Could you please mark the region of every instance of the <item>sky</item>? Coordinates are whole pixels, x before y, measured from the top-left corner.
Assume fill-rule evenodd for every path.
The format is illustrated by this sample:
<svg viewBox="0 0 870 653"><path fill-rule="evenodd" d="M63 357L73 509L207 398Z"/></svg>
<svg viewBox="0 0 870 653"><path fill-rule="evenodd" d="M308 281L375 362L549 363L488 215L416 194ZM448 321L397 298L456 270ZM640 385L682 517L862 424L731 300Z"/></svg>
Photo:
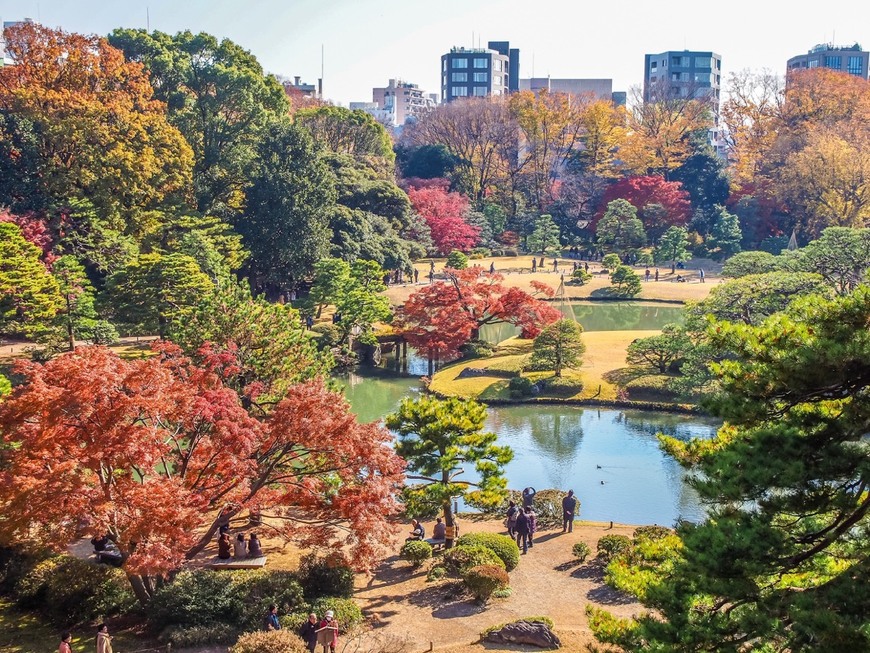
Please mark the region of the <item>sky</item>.
<svg viewBox="0 0 870 653"><path fill-rule="evenodd" d="M774 0L691 1L683 0L602 0L403 0L213 0L0 0L0 19L7 21L30 17L48 26L76 32L106 34L116 27L149 28L171 33L184 30L203 31L233 40L256 56L267 72L315 83L321 72L321 49L323 55L324 97L340 104L372 100L371 89L397 77L416 84L428 92L440 92L440 56L454 46L486 45L488 40L507 40L520 50L520 76L612 78L615 92L642 83L644 55L669 50L712 50L722 56L723 75L746 69L784 72L787 59L823 42L870 47L870 2L855 0L830 5L792 1Z"/></svg>

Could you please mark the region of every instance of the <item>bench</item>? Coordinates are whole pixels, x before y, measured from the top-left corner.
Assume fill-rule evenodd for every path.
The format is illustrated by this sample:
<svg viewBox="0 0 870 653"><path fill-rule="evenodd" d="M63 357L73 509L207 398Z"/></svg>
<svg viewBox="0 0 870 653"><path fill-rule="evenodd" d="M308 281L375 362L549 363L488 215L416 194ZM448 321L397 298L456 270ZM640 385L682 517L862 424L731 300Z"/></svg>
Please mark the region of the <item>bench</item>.
<svg viewBox="0 0 870 653"><path fill-rule="evenodd" d="M225 559L221 559L216 556L203 566L209 569L225 570L238 569L257 569L262 568L266 565L267 557L263 556L253 558L239 559L233 558Z"/></svg>
<svg viewBox="0 0 870 653"><path fill-rule="evenodd" d="M444 538L439 539L431 538L426 538L424 541L428 543L434 549L440 548L444 546L445 542Z"/></svg>

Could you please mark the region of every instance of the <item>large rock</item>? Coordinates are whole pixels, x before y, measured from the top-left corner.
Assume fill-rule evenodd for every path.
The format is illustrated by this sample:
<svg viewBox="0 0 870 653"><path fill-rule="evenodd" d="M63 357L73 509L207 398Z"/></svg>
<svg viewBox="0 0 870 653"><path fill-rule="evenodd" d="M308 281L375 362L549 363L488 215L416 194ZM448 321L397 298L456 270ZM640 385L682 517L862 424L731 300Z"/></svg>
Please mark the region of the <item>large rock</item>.
<svg viewBox="0 0 870 653"><path fill-rule="evenodd" d="M536 646L542 648L560 648L560 640L545 623L537 622L531 622L522 620L507 624L499 629L490 632L485 636L485 641L501 644L523 644Z"/></svg>

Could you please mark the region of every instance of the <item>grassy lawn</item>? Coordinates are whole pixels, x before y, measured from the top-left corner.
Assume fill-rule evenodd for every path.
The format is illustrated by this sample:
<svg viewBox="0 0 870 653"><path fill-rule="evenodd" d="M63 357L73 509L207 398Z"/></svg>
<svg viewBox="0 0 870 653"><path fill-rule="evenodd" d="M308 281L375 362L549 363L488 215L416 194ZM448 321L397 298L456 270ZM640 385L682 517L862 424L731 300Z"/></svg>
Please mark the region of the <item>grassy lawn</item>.
<svg viewBox="0 0 870 653"><path fill-rule="evenodd" d="M508 390L509 379L504 376L506 372L519 372L531 353L532 341L512 338L499 344L493 357L467 360L444 368L435 374L430 385L432 391L442 395L476 398L483 400L502 400L511 399ZM660 332L653 330L636 331L609 331L587 332L582 335L587 349L580 369L563 371L564 376L580 375L584 388L577 394L560 397L575 400L587 399L616 400L618 387L612 380L614 371L624 368L627 347L635 339L655 335ZM494 374L458 378L466 368L492 370ZM525 372L521 374L535 381L551 376L552 372Z"/></svg>
<svg viewBox="0 0 870 653"><path fill-rule="evenodd" d="M686 270L677 270L679 274L688 279L688 283L676 283L677 274L671 274L668 266L659 267L660 281L642 282L642 291L634 300L658 300L678 302L703 300L714 286L721 282L721 277L715 276L721 266L705 261L696 263L688 262ZM532 293L531 280L540 281L556 289L561 281L561 273L565 272L568 281L574 260L560 258L560 273L552 273L552 257L547 258L549 271L531 273L531 255L514 257L497 257L469 261L469 265L479 265L488 271L491 263L495 265L496 272L504 275L504 284L508 287L516 287ZM565 284L565 297L572 299L591 299L607 296L606 290L610 288L609 276L601 273L600 263L591 263L589 271L594 275L592 281L584 286ZM403 304L413 291L428 283L429 264L427 259L414 265L419 271L419 283L390 286L385 293L394 305ZM440 259L435 263L436 281L440 280L445 261ZM697 267L704 267L707 283L699 283ZM634 267L635 271L643 279L645 267Z"/></svg>

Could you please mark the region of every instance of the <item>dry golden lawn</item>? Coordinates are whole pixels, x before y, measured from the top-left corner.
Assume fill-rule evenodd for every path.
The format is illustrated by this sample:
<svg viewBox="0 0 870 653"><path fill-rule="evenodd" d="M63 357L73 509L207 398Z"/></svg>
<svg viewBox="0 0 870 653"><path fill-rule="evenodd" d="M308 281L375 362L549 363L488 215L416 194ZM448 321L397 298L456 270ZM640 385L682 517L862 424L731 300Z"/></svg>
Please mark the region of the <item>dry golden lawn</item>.
<svg viewBox="0 0 870 653"><path fill-rule="evenodd" d="M457 378L463 369L470 368L501 370L514 370L519 368L531 352L532 341L512 338L500 343L493 357L463 361L436 372L429 387L433 392L446 396L458 396L485 400L510 398L507 389L509 380L500 375ZM590 399L615 400L618 387L606 379L607 373L624 367L627 348L632 341L661 333L656 330L636 330L632 331L613 331L585 332L582 336L586 346L582 367L577 370L583 381L583 390L577 394L566 398L575 400ZM522 374L534 380L550 376L551 372L535 372Z"/></svg>
<svg viewBox="0 0 870 653"><path fill-rule="evenodd" d="M704 299L712 287L721 282L721 277L717 276L719 266L712 266L706 261L704 267L707 283L699 283L697 268L676 271L688 280L687 284L674 282L678 274L671 275L669 267L659 267L660 281L642 282L643 289L635 300L658 300L678 302ZM532 293L531 281L535 280L548 284L555 290L561 281L561 272L565 272L566 281L570 279L573 259L560 259L559 274L552 271L552 257L544 259L548 264L542 272L531 273L531 255L514 257L496 257L470 261L469 265L479 265L488 271L492 262L497 272L504 275L504 284L510 287L516 287ZM592 281L584 286L565 284L565 297L572 299L588 299L602 296L610 286L608 274L597 274L601 271L600 263L590 263L590 271L593 275ZM414 265L419 272L419 282L388 287L386 294L394 305L403 304L414 290L428 284L429 263L427 259ZM444 259L435 259L436 281L440 280L444 265ZM643 280L645 267L634 267L635 271ZM650 267L652 273L656 268ZM686 267L693 266L691 262Z"/></svg>

